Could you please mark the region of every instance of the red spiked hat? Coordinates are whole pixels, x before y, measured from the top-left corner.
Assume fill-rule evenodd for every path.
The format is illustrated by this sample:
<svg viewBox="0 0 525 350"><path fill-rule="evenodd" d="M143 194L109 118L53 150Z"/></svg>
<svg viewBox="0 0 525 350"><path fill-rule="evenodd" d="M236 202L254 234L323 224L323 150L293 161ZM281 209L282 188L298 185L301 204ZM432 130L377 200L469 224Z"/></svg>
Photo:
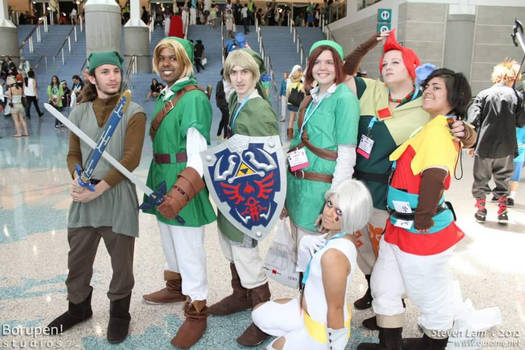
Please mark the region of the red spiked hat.
<svg viewBox="0 0 525 350"><path fill-rule="evenodd" d="M415 52L411 49L403 46L398 43L395 36L395 29L393 29L387 38L383 47L383 54L380 60L379 65L380 73L382 70L382 65L384 56L386 52L393 50L397 50L401 51L405 67L413 80L416 78L415 68L420 65L420 61L418 57Z"/></svg>

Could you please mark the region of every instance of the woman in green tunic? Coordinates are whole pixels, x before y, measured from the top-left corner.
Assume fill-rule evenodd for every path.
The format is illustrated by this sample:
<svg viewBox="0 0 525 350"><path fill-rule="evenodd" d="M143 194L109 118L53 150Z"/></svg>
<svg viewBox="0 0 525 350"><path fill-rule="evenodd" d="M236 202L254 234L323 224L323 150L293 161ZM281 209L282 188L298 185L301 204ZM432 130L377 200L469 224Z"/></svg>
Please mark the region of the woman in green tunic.
<svg viewBox="0 0 525 350"><path fill-rule="evenodd" d="M310 96L305 97L300 108L298 121L288 156L289 163L288 186L286 201L286 209L291 221L292 230L296 235L298 243L305 234L319 234L315 223L323 208L325 192L336 186L341 182L352 177L355 160L355 151L359 113L359 104L357 98L345 84L341 84L345 77L343 70L343 49L339 44L328 40L322 40L313 44L310 51L305 78L305 91L310 91Z"/></svg>

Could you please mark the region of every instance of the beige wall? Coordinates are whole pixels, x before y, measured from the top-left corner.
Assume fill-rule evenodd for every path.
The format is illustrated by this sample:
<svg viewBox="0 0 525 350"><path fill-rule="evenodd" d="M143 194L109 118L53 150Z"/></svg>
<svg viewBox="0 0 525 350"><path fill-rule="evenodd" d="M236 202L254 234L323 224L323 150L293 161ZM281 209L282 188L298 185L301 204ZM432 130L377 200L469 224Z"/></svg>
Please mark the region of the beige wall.
<svg viewBox="0 0 525 350"><path fill-rule="evenodd" d="M509 56L519 61L523 55L520 48L514 47L510 38L514 18L525 20L525 1L502 0L501 6L489 6L493 3L482 0L471 0L468 8L461 8L452 0L439 1L421 0L384 0L358 12L355 2L349 6L347 17L330 25L334 37L343 47L346 54L376 31L378 8L393 8L392 26L397 28L397 37L399 41L416 52L422 63L429 62L441 67L446 61L452 68L461 67L470 79L474 94L491 85L490 76L493 66ZM470 58L465 62L461 62L451 53L445 57L445 44L448 19L463 12L475 17L473 34L462 32L455 36L449 32L449 40L457 40L456 45L472 46L472 50L466 49L466 55ZM382 50L379 46L367 55L361 66L361 70L366 70L371 77L377 78L379 74L378 63ZM449 51L455 45L448 45Z"/></svg>
<svg viewBox="0 0 525 350"><path fill-rule="evenodd" d="M478 6L476 12L476 17L474 29L474 41L471 72L471 84L474 91L478 91L491 85L490 76L494 65L500 62L507 57L513 58L518 61L522 59L523 53L521 49L513 46L510 36L513 22L515 17L525 20L525 7L510 7Z"/></svg>

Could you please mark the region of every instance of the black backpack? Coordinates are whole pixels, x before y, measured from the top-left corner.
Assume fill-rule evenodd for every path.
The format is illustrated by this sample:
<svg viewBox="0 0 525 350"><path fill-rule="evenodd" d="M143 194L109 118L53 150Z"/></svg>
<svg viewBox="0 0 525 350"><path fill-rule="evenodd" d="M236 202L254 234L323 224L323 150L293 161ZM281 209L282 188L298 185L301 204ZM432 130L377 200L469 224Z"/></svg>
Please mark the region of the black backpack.
<svg viewBox="0 0 525 350"><path fill-rule="evenodd" d="M288 98L288 103L296 107L299 107L303 99L305 94L298 88L300 87L293 87L295 88L291 89L290 94Z"/></svg>

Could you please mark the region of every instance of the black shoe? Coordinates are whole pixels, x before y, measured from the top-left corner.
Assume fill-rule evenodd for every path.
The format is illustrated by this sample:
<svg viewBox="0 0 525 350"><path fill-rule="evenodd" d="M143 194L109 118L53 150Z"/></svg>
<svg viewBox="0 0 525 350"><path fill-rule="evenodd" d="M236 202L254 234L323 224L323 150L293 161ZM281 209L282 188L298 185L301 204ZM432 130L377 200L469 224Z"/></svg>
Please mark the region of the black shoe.
<svg viewBox="0 0 525 350"><path fill-rule="evenodd" d="M510 197L508 197L507 200L507 206L509 207L513 207L514 205L514 199Z"/></svg>
<svg viewBox="0 0 525 350"><path fill-rule="evenodd" d="M504 225L508 224L508 215L506 210L498 214L498 223L502 225Z"/></svg>
<svg viewBox="0 0 525 350"><path fill-rule="evenodd" d="M486 220L487 211L485 207L485 200L484 198L482 199L476 199L475 208L476 206L477 210L475 214L475 218L478 223L484 223Z"/></svg>
<svg viewBox="0 0 525 350"><path fill-rule="evenodd" d="M61 333L71 328L75 325L88 319L92 317L91 301L92 293L92 289L87 298L82 302L78 304L69 303L68 311L64 313L51 322L46 328L51 335L56 335Z"/></svg>
<svg viewBox="0 0 525 350"><path fill-rule="evenodd" d="M131 294L124 298L110 303L110 317L107 330L107 339L109 343L113 344L117 344L123 342L126 338L128 334L131 317L129 311L130 304Z"/></svg>
<svg viewBox="0 0 525 350"><path fill-rule="evenodd" d="M370 308L372 305L372 299L370 287L370 276L372 275L365 275L365 277L367 281L368 286L367 291L366 291L364 296L354 302L354 307L358 310L364 310Z"/></svg>
<svg viewBox="0 0 525 350"><path fill-rule="evenodd" d="M499 199L500 198L495 195L494 194L491 200L491 202L498 202Z"/></svg>
<svg viewBox="0 0 525 350"><path fill-rule="evenodd" d="M383 328L379 327L379 339L380 343L362 343L358 345L357 350L402 350L401 343L402 328ZM423 348L420 350L429 350Z"/></svg>
<svg viewBox="0 0 525 350"><path fill-rule="evenodd" d="M39 118L40 118L45 114L43 113L39 113L38 116L39 114Z"/></svg>
<svg viewBox="0 0 525 350"><path fill-rule="evenodd" d="M423 349L428 350L445 350L448 342L448 337L443 339L435 339L431 338L424 334L422 338L408 338L402 339L402 350L421 350Z"/></svg>
<svg viewBox="0 0 525 350"><path fill-rule="evenodd" d="M379 330L379 328L377 324L377 321L376 316L374 316L364 320L362 323L362 325L366 328L370 330Z"/></svg>

